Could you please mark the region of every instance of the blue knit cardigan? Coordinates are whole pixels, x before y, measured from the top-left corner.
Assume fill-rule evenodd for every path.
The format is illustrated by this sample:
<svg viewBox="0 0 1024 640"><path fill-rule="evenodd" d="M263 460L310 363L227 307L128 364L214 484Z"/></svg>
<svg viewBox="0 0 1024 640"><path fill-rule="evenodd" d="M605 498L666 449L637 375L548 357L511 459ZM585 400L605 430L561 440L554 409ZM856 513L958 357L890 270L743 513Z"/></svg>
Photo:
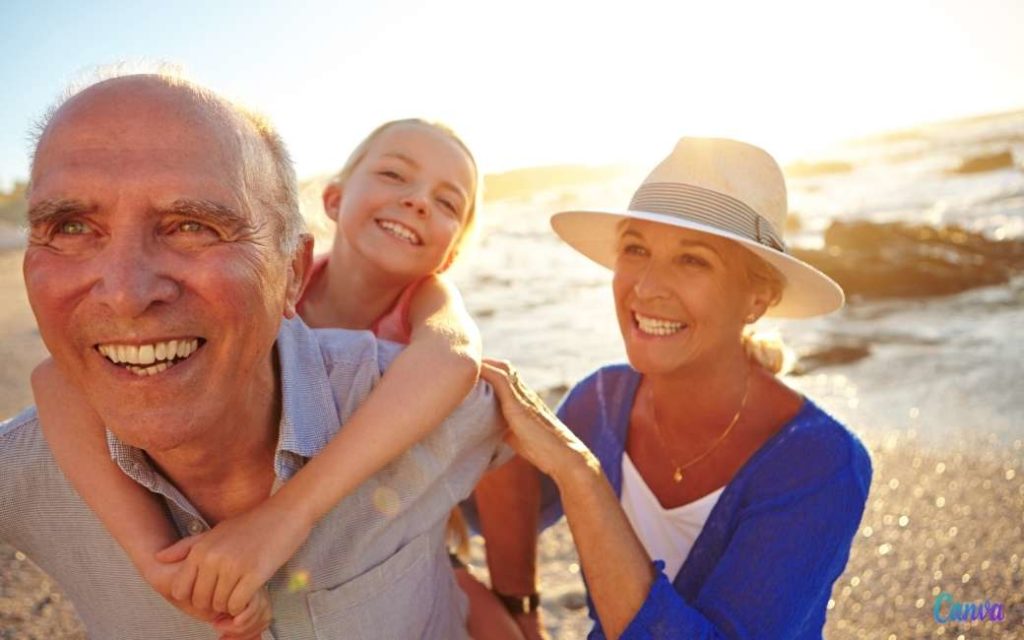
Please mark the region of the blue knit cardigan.
<svg viewBox="0 0 1024 640"><path fill-rule="evenodd" d="M872 472L870 458L862 443L847 429L807 399L798 414L752 456L726 486L677 576L665 576L663 561L653 559L658 575L643 605L621 638L628 639L762 638L795 640L821 638L831 587L843 571L865 506ZM617 495L621 493L621 464L629 422L640 375L625 364L601 368L573 388L558 410L558 415L596 455ZM545 481L542 520L547 527L563 514L554 484ZM587 599L595 625L588 638L605 639L591 602Z"/></svg>

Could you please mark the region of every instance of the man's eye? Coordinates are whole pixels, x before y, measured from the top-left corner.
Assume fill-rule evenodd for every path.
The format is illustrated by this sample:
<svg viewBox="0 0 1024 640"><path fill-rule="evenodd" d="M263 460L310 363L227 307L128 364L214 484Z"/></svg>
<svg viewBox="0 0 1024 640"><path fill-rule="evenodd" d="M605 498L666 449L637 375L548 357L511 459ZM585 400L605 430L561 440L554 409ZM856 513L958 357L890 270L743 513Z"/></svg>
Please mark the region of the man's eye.
<svg viewBox="0 0 1024 640"><path fill-rule="evenodd" d="M186 233L198 233L207 229L207 227L201 223L194 221L184 221L179 224L177 230Z"/></svg>
<svg viewBox="0 0 1024 640"><path fill-rule="evenodd" d="M88 232L89 228L85 223L79 220L69 220L59 224L57 228L57 233L64 235L81 235Z"/></svg>

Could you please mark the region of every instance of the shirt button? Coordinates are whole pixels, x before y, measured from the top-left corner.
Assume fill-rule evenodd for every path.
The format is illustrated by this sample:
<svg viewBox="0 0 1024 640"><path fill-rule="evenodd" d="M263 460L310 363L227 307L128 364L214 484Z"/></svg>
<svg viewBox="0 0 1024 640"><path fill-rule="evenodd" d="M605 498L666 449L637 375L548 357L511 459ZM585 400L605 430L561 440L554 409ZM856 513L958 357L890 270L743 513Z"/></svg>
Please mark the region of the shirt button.
<svg viewBox="0 0 1024 640"><path fill-rule="evenodd" d="M187 528L190 533L194 535L204 532L204 527L202 523L196 520L192 520L189 524Z"/></svg>

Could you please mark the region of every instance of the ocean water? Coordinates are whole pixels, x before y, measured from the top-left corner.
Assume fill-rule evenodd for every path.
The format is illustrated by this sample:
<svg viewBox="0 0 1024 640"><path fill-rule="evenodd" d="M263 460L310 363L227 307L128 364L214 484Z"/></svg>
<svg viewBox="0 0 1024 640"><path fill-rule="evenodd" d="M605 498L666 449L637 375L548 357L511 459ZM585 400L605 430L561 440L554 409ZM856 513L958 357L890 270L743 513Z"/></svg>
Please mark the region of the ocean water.
<svg viewBox="0 0 1024 640"><path fill-rule="evenodd" d="M923 446L965 448L1024 439L1024 343L1017 332L1024 326L1024 279L1017 278L1007 285L976 289L948 297L852 303L833 315L819 319L762 321L763 330L778 332L798 355L850 343L867 346L870 355L856 362L819 368L807 375L786 377L788 383L812 397L859 432L871 438L911 439ZM639 170L605 182L545 190L520 199L489 202L483 209L476 246L451 272L481 328L487 355L513 360L527 381L553 398L602 363L625 360L612 303L609 272L566 247L549 228L548 216L563 209L623 209L645 173ZM1024 112L930 127L838 146L817 161L849 163L850 171L790 178L790 205L800 224L787 238L788 243L809 248L822 245L822 233L833 220L899 221L927 225L957 224L996 239L1020 239L1024 231ZM966 175L952 172L966 159L1005 150L1013 152L1016 166Z"/></svg>

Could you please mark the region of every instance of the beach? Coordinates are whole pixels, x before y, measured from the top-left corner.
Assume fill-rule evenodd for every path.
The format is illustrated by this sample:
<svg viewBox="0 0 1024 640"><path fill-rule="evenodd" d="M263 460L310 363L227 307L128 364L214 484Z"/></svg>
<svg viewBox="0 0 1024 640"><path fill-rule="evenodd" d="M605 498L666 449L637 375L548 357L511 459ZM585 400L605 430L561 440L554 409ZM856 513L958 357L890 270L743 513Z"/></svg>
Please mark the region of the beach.
<svg viewBox="0 0 1024 640"><path fill-rule="evenodd" d="M857 295L840 313L816 320L764 322L764 330L779 333L796 353L796 368L783 379L850 427L870 450L875 475L845 573L834 584L825 632L827 638L1024 638L1024 404L1020 393L1024 370L1024 344L1017 333L1024 324L1024 276L1010 271L1003 280L950 294L909 296ZM515 361L525 379L554 404L567 388L598 366L625 358L611 302L609 273L562 246L548 228L548 216L557 209L624 206L638 175L625 170L616 176L491 196L483 212L476 245L452 273L483 333L487 354ZM998 242L1019 240L1024 233L1024 174L1015 163L1024 158L1024 114L976 123L963 123L859 143L843 150L843 164L807 166L790 180L792 210L798 213L797 244L818 249L833 221L903 222L934 227L956 224ZM55 586L18 552L0 544L0 638L85 638L72 608ZM44 353L25 297L20 271L21 249L13 245L0 253L0 418L11 416L32 403L27 374ZM579 565L564 521L542 534L540 576L545 620L553 638L583 638L589 628ZM950 603L999 603L1004 620L938 621L934 607L939 601L939 618L949 617ZM1012 149L1010 166L956 173L964 159L1005 149ZM483 572L479 543L474 541L474 567Z"/></svg>

